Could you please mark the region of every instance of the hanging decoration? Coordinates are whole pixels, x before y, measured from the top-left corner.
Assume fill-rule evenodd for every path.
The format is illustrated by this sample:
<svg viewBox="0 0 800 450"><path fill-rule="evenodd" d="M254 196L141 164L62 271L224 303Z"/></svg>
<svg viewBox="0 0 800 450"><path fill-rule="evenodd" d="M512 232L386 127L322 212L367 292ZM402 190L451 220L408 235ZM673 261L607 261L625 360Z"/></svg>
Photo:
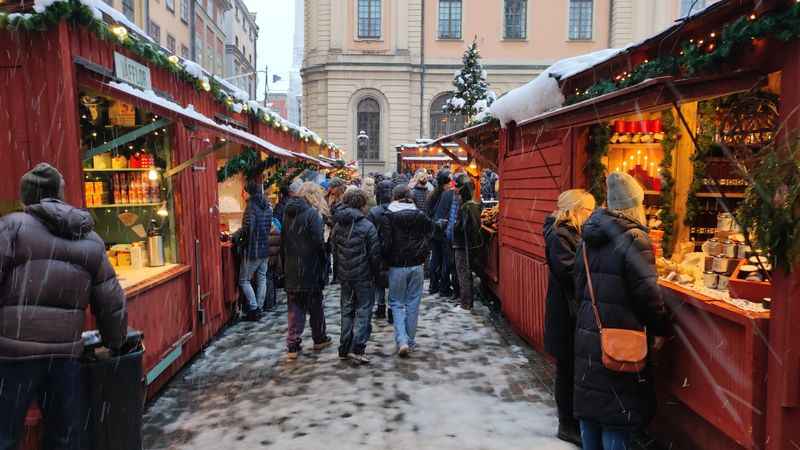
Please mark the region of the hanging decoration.
<svg viewBox="0 0 800 450"><path fill-rule="evenodd" d="M277 170L264 182L264 186L282 186L289 185L294 177L307 170L312 170L316 171L317 167L312 163L305 160L296 160L284 165L278 166Z"/></svg>
<svg viewBox="0 0 800 450"><path fill-rule="evenodd" d="M234 92L233 96L224 90L222 83L213 76L206 76L203 70L198 64L169 54L157 44L130 33L123 24L107 24L103 19L103 13L98 9L93 0L53 0L45 2L48 6L34 5L34 12L8 14L0 11L0 30L27 32L42 32L65 20L75 25L86 27L100 39L120 45L154 66L166 70L192 85L197 92L209 92L215 100L229 111L238 113L245 112L265 124L278 123L277 128L299 140L313 139L318 145L332 149L339 149L334 143L327 142L309 130L286 121L273 112L253 101L248 101Z"/></svg>
<svg viewBox="0 0 800 450"><path fill-rule="evenodd" d="M606 197L606 175L607 169L603 162L603 158L607 157L609 141L613 133L611 128L608 124L602 123L591 127L590 133L589 154L589 159L586 164L584 169L589 181L588 186L588 190L594 197L598 205L604 204Z"/></svg>
<svg viewBox="0 0 800 450"><path fill-rule="evenodd" d="M721 32L713 32L706 36L690 39L682 44L679 55L658 57L652 60L647 59L632 69L618 74L612 79L601 80L583 91L578 91L567 99L566 104L573 104L637 84L647 79L670 75L677 76L695 76L702 73L712 73L726 70L729 61L738 57L762 39L771 38L784 42L788 42L800 38L800 2L796 2L785 10L760 16L754 13L743 16L724 26Z"/></svg>
<svg viewBox="0 0 800 450"><path fill-rule="evenodd" d="M661 145L663 150L663 158L659 166L660 170L661 183L660 200L660 208L659 218L662 223L664 233L662 241L662 247L664 255L668 260L671 257L674 250L675 241L675 222L677 217L674 211L675 189L675 180L672 173L673 159L673 152L676 146L678 138L678 130L672 110L666 110L661 113L662 128L664 133L664 137L661 141Z"/></svg>
<svg viewBox="0 0 800 450"><path fill-rule="evenodd" d="M217 174L218 181L222 182L229 178L238 174L244 175L248 179L254 179L268 168L280 163L277 158L269 157L266 159L262 159L259 152L252 148L247 148L239 154L229 159L224 166L218 169Z"/></svg>

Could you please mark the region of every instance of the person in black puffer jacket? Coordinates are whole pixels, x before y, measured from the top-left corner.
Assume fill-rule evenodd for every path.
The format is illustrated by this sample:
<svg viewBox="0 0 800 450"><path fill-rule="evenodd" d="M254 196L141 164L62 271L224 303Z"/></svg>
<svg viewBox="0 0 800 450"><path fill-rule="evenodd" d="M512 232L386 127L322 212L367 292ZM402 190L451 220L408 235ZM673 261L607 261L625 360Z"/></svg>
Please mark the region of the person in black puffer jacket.
<svg viewBox="0 0 800 450"><path fill-rule="evenodd" d="M371 319L374 300L374 280L380 266L381 258L377 229L364 215L368 198L363 190L356 188L346 192L342 200L343 207L334 215L334 226L331 237L337 277L341 285L341 334L339 350L340 358L349 358L359 363L368 363L369 359L365 355L366 344L371 334Z"/></svg>
<svg viewBox="0 0 800 450"><path fill-rule="evenodd" d="M473 285L473 268L477 266L481 260L480 256L483 249L483 236L481 232L480 205L474 200L475 192L475 186L470 178L465 176L458 190L458 194L461 200L461 205L457 213L453 234L453 245L456 273L459 280L459 292L460 308L471 311L474 302Z"/></svg>
<svg viewBox="0 0 800 450"><path fill-rule="evenodd" d="M378 231L379 241L384 241L379 231L388 229L388 226L383 226L385 218L385 214L392 199L392 191L395 184L390 180L386 179L379 182L376 186L376 200L378 204L369 211L368 218L375 226ZM386 301L386 290L388 287L388 267L383 260L381 260L380 269L375 281L375 299L377 306L375 314L375 318L380 319L387 318ZM389 310L389 323L392 322L391 310Z"/></svg>
<svg viewBox="0 0 800 450"><path fill-rule="evenodd" d="M581 189L576 189L563 192L558 198L557 208L552 215L546 218L543 230L546 259L549 273L545 317L544 343L545 349L556 361L555 394L559 422L557 438L577 445L581 443L579 426L573 415L574 361L574 340L577 305L574 285L575 263L575 255L580 238L580 227L588 218L595 206L595 201L591 194Z"/></svg>
<svg viewBox="0 0 800 450"><path fill-rule="evenodd" d="M296 359L301 349L301 337L305 326L306 314L310 315L310 322L315 349L321 349L331 344L331 338L327 336L323 305L323 289L325 285L327 256L325 246L323 218L319 210L326 207L320 188L311 182L305 182L295 196L287 202L282 229L281 252L283 258L288 307L287 359ZM308 199L315 199L317 208L312 207Z"/></svg>
<svg viewBox="0 0 800 450"><path fill-rule="evenodd" d="M636 180L628 174L613 172L607 177L608 197L608 209L596 210L582 228L582 238L586 245L589 267L597 300L602 327L641 330L646 329L655 349L660 348L668 331L667 315L658 284L651 244L644 224L643 190ZM602 363L600 337L587 285L586 271L582 262L583 250L579 247L576 256L576 291L580 299L575 336L575 376L574 413L580 424L584 448L602 448L602 441L614 441L618 443L613 449L628 448L631 434L647 425L654 415L656 406L652 367L648 366L641 373L622 373L606 369Z"/></svg>
<svg viewBox="0 0 800 450"><path fill-rule="evenodd" d="M400 356L406 357L416 346L415 338L420 302L422 297L424 280L423 265L429 255L429 245L433 232L433 222L415 207L409 187L401 184L393 189L393 202L389 205L381 234L382 255L389 268L389 302L392 309L394 318L395 337Z"/></svg>
<svg viewBox="0 0 800 450"><path fill-rule="evenodd" d="M21 178L20 189L24 212L13 213L0 218L0 412L0 449L16 449L24 428L24 418L33 399L48 399L40 404L46 417L43 448L77 449L82 423L80 419L82 334L85 323L85 310L90 306L105 345L116 351L123 347L127 333L127 313L124 293L106 254L104 242L94 231L94 224L90 214L63 202L64 181L58 170L46 163L41 163Z"/></svg>
<svg viewBox="0 0 800 450"><path fill-rule="evenodd" d="M451 208L456 191L452 189L451 175L449 170L444 169L437 174L437 186L428 198L426 209L426 213L434 222L435 228L431 244L432 253L431 260L431 272L429 290L430 295L438 293L446 299L451 296L453 289L450 275L453 271L452 246L452 242L447 239L445 232L449 218Z"/></svg>
<svg viewBox="0 0 800 450"><path fill-rule="evenodd" d="M269 246L269 240L272 218L272 210L271 206L264 196L262 183L256 180L249 180L246 184L246 191L248 195L247 204L243 216L243 223L241 229L236 233L245 239L239 275L239 286L247 302L247 308L245 320L252 321L260 320L261 314L261 309L264 305L267 292L267 281ZM253 289L252 281L254 273L256 277L256 290Z"/></svg>

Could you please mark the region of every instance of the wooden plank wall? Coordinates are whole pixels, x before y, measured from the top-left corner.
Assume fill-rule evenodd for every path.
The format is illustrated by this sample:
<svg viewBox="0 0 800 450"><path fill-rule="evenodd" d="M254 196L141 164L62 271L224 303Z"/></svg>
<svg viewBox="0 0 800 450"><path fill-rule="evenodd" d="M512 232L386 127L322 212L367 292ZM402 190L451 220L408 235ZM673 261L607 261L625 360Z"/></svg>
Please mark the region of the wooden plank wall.
<svg viewBox="0 0 800 450"><path fill-rule="evenodd" d="M574 180L571 148L573 140L571 130L548 131L538 128L519 129L512 125L508 129L501 131L500 194L500 218L499 225L500 247L500 288L503 312L517 332L539 351L543 350L544 315L548 273L546 265L542 229L545 219L555 209L557 197L563 189L570 187Z"/></svg>

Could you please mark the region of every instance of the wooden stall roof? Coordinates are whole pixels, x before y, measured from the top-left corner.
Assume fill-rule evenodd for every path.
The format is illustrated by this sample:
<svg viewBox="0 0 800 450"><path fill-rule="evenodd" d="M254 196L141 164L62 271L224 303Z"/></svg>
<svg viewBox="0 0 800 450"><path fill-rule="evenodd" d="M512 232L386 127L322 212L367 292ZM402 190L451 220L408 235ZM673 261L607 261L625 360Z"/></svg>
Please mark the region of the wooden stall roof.
<svg viewBox="0 0 800 450"><path fill-rule="evenodd" d="M499 146L499 133L500 127L497 122L493 121L475 125L441 137L420 145L424 147L429 147L440 146L444 148L446 144L451 143L457 144L466 151L469 155L485 167L489 167L496 171L499 170L498 158Z"/></svg>

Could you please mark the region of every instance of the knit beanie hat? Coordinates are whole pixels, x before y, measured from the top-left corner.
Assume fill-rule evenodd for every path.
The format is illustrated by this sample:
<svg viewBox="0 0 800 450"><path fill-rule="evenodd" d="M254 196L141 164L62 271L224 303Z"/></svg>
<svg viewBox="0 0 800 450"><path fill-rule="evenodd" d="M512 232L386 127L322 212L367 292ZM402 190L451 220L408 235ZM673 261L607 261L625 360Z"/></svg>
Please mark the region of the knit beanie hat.
<svg viewBox="0 0 800 450"><path fill-rule="evenodd" d="M445 186L443 185L448 184L451 182L451 175L449 171L443 170L444 171L440 171L437 175L437 184L441 186Z"/></svg>
<svg viewBox="0 0 800 450"><path fill-rule="evenodd" d="M619 172L611 172L607 178L607 205L610 210L625 210L634 208L642 205L644 197L644 192L638 181L627 173Z"/></svg>
<svg viewBox="0 0 800 450"><path fill-rule="evenodd" d="M60 172L55 168L47 163L42 162L38 164L31 170L22 176L20 183L20 199L25 206L40 203L42 199L49 198L62 199L62 192L61 187L63 182L63 178Z"/></svg>

